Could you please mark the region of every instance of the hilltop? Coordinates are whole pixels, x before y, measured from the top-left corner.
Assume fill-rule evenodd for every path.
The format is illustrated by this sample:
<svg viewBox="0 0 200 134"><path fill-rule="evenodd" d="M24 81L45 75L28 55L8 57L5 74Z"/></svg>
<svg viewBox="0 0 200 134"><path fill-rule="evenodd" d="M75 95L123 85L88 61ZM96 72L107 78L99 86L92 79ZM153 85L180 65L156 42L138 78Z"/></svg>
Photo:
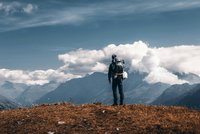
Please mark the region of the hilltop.
<svg viewBox="0 0 200 134"><path fill-rule="evenodd" d="M6 133L10 134L17 133L30 133L36 134L41 133L52 134L75 133L93 133L97 134L99 133L103 134L118 133L200 133L199 127L200 125L200 112L198 111L182 107L153 106L139 105L112 106L108 106L99 104L89 104L77 105L71 104L64 103L60 104L45 105L35 106L31 108L24 108L12 110L6 110L0 111L0 129L2 134Z"/></svg>

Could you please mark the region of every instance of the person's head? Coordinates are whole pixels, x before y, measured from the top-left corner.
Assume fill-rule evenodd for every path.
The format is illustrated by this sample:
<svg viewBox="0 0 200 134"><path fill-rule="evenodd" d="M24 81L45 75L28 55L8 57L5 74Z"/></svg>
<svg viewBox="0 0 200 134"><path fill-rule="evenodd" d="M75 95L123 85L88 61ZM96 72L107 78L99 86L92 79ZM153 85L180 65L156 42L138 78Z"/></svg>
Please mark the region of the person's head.
<svg viewBox="0 0 200 134"><path fill-rule="evenodd" d="M112 57L112 59L114 59L118 56L114 54L113 54Z"/></svg>
<svg viewBox="0 0 200 134"><path fill-rule="evenodd" d="M114 54L112 56L112 63L115 63L117 61L115 60L117 56Z"/></svg>

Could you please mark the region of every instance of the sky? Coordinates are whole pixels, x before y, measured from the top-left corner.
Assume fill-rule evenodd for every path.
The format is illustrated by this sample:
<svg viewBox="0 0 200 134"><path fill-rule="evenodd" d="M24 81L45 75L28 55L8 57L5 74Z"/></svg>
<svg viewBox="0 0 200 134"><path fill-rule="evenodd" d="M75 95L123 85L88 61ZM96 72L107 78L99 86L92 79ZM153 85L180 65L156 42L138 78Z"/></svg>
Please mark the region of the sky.
<svg viewBox="0 0 200 134"><path fill-rule="evenodd" d="M75 0L50 0L46 1L36 0L20 0L16 1L10 0L0 0L0 81L7 80L21 82L25 82L31 84L44 83L50 80L59 79L57 80L69 79L82 76L93 71L106 71L105 66L114 50L106 51L113 43L117 48L121 48L120 44L125 47L139 45L136 50L141 47L145 46L144 50L140 51L143 55L138 59L132 55L135 60L131 59L124 55L120 55L129 61L130 66L140 70L139 67L149 74L148 81L158 71L169 73L167 76L174 78L172 82L165 79L168 83L182 83L183 81L177 79L171 72L175 71L182 72L188 72L200 75L199 69L184 68L183 64L189 65L191 59L200 69L199 61L197 61L200 43L200 1L198 0L115 0ZM173 52L185 52L187 54L177 55L173 58L180 60L178 57L188 59L188 62L180 63L176 60L177 65L171 66L165 64L176 64L167 59L163 62L161 57L166 57L158 54L163 48L167 55ZM152 69L145 69L144 65L149 66L143 61L146 57L147 61L155 64ZM160 62L155 62L156 58L152 61L152 55L156 55ZM123 53L128 54L127 49L123 49ZM96 57L95 53L99 54L100 50L100 57ZM18 76L24 76L21 79L17 80ZM129 53L137 53L134 50ZM175 70L171 69L176 66ZM160 79L154 81L162 81ZM189 52L186 50L192 50ZM77 56L82 54L83 56ZM77 57L81 60L77 60ZM89 62L87 59L91 59ZM87 66L84 64L90 64ZM91 52L91 54L86 53Z"/></svg>

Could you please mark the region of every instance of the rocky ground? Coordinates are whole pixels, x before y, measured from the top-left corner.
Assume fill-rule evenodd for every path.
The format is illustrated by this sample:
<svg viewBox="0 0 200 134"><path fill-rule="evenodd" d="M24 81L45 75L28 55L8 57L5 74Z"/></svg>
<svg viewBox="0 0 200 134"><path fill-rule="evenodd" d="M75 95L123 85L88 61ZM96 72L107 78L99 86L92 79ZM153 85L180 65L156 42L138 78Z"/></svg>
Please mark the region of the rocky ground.
<svg viewBox="0 0 200 134"><path fill-rule="evenodd" d="M193 110L181 107L174 107L154 106L136 105L114 106L109 106L98 104L93 104L77 105L62 103L64 104L45 105L37 106L30 108L25 108L12 110L8 110L0 111L0 133L3 134L55 134L68 134L74 133L79 134L92 133L96 134L127 133L125 134L138 133L136 134L145 133L184 133L200 133L200 112Z"/></svg>

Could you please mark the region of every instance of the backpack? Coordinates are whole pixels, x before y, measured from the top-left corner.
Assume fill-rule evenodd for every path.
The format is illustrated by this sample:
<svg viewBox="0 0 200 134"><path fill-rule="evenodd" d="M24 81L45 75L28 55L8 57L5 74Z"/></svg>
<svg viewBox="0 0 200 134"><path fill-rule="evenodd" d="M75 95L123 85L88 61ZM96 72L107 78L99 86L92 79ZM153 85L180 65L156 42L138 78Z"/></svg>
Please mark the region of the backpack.
<svg viewBox="0 0 200 134"><path fill-rule="evenodd" d="M115 73L119 73L117 74L123 73L124 69L123 63L120 61L116 63L115 64Z"/></svg>
<svg viewBox="0 0 200 134"><path fill-rule="evenodd" d="M123 79L127 79L128 78L128 74L125 70L124 72L124 61L119 61L115 63L115 65L114 70L116 71L114 71L116 75L115 74L115 78L120 77Z"/></svg>

